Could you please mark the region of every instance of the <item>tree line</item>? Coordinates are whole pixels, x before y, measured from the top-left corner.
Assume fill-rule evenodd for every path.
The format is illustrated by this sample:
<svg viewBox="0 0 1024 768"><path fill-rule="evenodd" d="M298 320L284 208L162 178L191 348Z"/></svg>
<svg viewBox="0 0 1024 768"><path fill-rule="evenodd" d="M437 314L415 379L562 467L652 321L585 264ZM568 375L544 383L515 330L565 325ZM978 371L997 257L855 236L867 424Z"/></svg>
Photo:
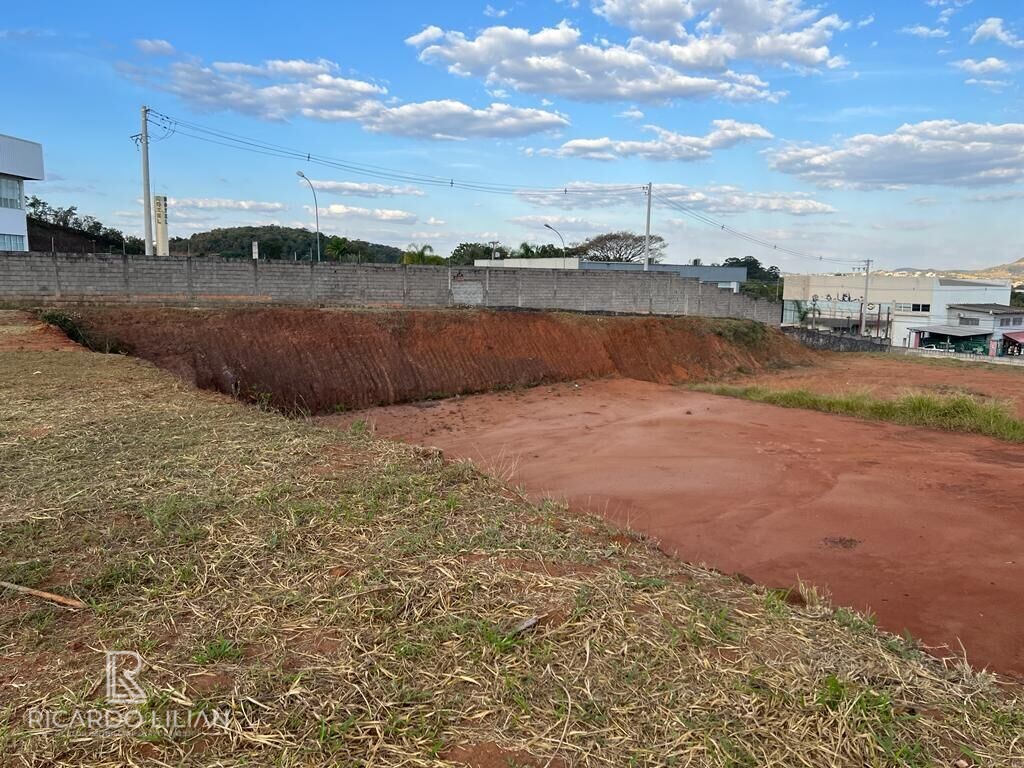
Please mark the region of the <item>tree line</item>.
<svg viewBox="0 0 1024 768"><path fill-rule="evenodd" d="M91 215L80 215L77 206L52 206L37 196L31 194L26 201L26 211L28 222L30 250L48 250L110 252L137 254L144 253L144 239L124 234L121 230L107 226Z"/></svg>

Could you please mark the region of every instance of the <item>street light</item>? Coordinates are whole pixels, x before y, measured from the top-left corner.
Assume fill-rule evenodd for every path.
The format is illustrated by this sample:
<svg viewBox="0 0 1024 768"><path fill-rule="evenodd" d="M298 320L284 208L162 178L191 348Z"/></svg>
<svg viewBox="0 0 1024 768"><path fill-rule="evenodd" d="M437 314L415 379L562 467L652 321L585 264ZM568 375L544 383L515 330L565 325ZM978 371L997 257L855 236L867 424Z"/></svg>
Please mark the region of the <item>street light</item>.
<svg viewBox="0 0 1024 768"><path fill-rule="evenodd" d="M563 261L563 269L567 269L566 260L566 252L564 239L560 232L548 223L544 223L544 227L554 232L560 238L562 247Z"/></svg>
<svg viewBox="0 0 1024 768"><path fill-rule="evenodd" d="M321 258L320 253L320 235L318 213L318 204L315 189L308 177L301 170L296 172L297 176L303 179L308 183L313 195L316 227L317 262L320 262Z"/></svg>

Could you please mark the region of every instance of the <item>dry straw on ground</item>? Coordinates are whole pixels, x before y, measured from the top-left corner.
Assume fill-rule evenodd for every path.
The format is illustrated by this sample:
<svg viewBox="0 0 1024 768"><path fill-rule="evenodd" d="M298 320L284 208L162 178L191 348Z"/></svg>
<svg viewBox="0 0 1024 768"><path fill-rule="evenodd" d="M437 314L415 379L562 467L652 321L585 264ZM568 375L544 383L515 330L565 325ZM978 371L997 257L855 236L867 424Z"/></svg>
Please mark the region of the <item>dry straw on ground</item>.
<svg viewBox="0 0 1024 768"><path fill-rule="evenodd" d="M938 662L851 612L810 605L665 557L645 543L609 531L595 520L570 518L555 505L531 506L512 489L430 452L376 440L359 430L343 436L187 388L144 363L113 355L20 353L0 356L0 579L79 598L90 608L74 612L7 591L0 598L0 752L9 764L72 766L142 764L433 766L487 743L537 757L535 765L830 766L1024 765L1024 710L1014 692L956 662ZM226 712L229 724L211 733L150 727L104 732L26 727L29 709L105 708L102 683L104 649L138 649L146 660L147 716L179 709Z"/></svg>

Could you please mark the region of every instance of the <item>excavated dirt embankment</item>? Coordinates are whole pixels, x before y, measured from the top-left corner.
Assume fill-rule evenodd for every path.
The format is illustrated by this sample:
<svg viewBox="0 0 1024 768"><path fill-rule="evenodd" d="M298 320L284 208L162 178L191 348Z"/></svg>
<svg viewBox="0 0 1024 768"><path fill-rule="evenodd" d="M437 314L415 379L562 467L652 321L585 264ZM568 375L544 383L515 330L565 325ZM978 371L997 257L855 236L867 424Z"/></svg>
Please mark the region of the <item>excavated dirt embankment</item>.
<svg viewBox="0 0 1024 768"><path fill-rule="evenodd" d="M193 310L119 308L78 310L71 319L94 348L119 349L175 372L199 386L262 401L279 408L321 413L558 381L616 375L661 383L704 380L741 371L753 372L810 361L816 354L771 329L750 321L685 318L588 316L563 313L420 310L387 311L270 309Z"/></svg>

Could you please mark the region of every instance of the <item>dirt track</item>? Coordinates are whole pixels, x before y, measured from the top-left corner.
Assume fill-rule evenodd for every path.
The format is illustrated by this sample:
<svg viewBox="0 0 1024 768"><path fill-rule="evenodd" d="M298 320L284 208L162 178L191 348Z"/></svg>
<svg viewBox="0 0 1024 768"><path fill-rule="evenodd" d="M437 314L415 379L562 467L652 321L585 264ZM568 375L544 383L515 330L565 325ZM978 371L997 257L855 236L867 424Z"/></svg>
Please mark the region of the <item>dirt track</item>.
<svg viewBox="0 0 1024 768"><path fill-rule="evenodd" d="M973 664L1024 676L1024 449L985 438L905 428L706 395L657 384L618 379L540 387L528 390L385 408L322 419L339 426L361 417L375 423L378 434L443 448L449 456L472 459L485 468L523 484L534 497L565 498L573 509L593 511L660 539L666 551L774 586L792 586L800 579L829 589L836 603L875 611L882 626L896 633L905 629L931 646L945 645L958 654L961 640Z"/></svg>

